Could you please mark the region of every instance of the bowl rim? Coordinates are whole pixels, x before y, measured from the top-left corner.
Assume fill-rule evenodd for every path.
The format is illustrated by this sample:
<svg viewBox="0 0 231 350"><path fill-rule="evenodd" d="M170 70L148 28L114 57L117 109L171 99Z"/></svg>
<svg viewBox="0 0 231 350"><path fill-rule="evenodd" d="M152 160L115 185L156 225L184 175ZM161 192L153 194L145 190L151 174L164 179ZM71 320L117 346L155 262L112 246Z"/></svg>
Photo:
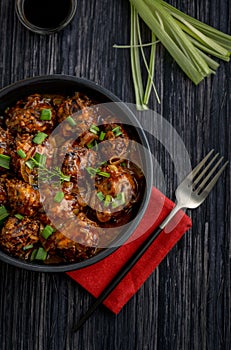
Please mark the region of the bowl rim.
<svg viewBox="0 0 231 350"><path fill-rule="evenodd" d="M81 85L81 87L87 90L88 89L95 91L105 97L111 102L118 102L124 107L126 116L134 122L135 127L139 126L139 133L142 143L147 149L149 166L147 163L148 169L148 175L147 184L144 197L145 199L142 203L135 218L134 218L126 231L126 235L122 235L123 239L118 240L119 246L106 248L105 250L90 258L80 262L55 265L33 263L27 262L11 256L1 250L0 251L0 260L11 265L31 271L48 272L66 272L81 269L92 265L103 260L114 252L126 242L132 234L139 224L147 208L151 195L153 175L153 170L151 153L149 143L142 127L139 121L129 107L110 91L97 83L87 79L64 74L53 74L49 75L40 75L19 80L0 89L0 107L2 97L28 85L29 84L35 85L42 82L44 83L48 82L53 83L56 81L62 83L68 83L70 82L77 85Z"/></svg>

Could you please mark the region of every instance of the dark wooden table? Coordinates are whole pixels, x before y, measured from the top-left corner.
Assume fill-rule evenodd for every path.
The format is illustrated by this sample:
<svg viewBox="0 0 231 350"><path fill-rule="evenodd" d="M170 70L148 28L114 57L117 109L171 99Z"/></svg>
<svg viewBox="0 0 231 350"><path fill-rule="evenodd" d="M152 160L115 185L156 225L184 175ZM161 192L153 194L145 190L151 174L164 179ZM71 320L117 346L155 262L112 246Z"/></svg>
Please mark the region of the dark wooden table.
<svg viewBox="0 0 231 350"><path fill-rule="evenodd" d="M205 203L197 210L192 213L193 227L174 248L117 317L104 307L100 307L81 331L73 335L71 329L83 312L93 302L93 297L63 273L49 274L25 271L0 262L0 350L88 350L178 349L230 350L230 306L230 183L230 167ZM129 50L117 50L112 47L114 43L128 43L130 19L129 2L124 0L79 1L78 11L72 23L62 32L49 36L43 36L31 33L21 25L16 16L13 1L0 0L0 87L31 76L58 73L88 78L100 84L120 97L123 101L134 103L129 54ZM192 164L196 164L206 152L213 148L230 160L230 126L231 102L230 93L231 75L230 64L222 62L216 75L209 78L196 87L186 78L163 48L157 47L156 83L161 99L160 106L152 96L150 107L162 115L178 132L190 155ZM227 33L231 33L230 0L169 0L171 4ZM151 139L151 147L162 168L166 183L166 193L171 199L177 184L176 170L169 154L160 144ZM144 127L151 131L154 124L147 118L141 117Z"/></svg>

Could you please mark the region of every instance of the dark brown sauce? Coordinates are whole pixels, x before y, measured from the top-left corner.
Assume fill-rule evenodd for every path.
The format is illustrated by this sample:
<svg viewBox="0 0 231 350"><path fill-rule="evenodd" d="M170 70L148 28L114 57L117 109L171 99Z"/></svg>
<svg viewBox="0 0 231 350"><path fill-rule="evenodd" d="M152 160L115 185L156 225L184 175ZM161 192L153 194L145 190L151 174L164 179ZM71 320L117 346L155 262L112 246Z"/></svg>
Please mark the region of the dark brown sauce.
<svg viewBox="0 0 231 350"><path fill-rule="evenodd" d="M59 26L67 17L70 12L71 8L71 0L24 0L24 14L27 20L32 24L41 28L55 28Z"/></svg>

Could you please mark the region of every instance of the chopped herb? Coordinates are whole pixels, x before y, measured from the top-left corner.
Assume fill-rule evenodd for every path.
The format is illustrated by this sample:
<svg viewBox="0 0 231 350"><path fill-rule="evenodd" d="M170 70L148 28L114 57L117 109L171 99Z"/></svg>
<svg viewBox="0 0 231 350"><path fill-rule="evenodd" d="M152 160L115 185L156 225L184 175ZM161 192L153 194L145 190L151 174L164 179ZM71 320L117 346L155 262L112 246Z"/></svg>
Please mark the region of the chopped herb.
<svg viewBox="0 0 231 350"><path fill-rule="evenodd" d="M93 141L87 144L87 146L90 150L91 149L94 147L95 147L97 151L98 149L98 145L96 141L97 140L93 140Z"/></svg>
<svg viewBox="0 0 231 350"><path fill-rule="evenodd" d="M5 218L9 216L9 213L3 204L1 207L0 205L0 222L2 222Z"/></svg>
<svg viewBox="0 0 231 350"><path fill-rule="evenodd" d="M22 158L26 158L26 154L25 153L22 149L18 149L20 150L17 150L17 154Z"/></svg>
<svg viewBox="0 0 231 350"><path fill-rule="evenodd" d="M51 236L54 231L54 230L50 225L46 225L42 232L42 234L43 238L47 239Z"/></svg>
<svg viewBox="0 0 231 350"><path fill-rule="evenodd" d="M36 136L33 138L33 142L36 144L40 144L45 140L48 135L47 134L42 132L38 132Z"/></svg>
<svg viewBox="0 0 231 350"><path fill-rule="evenodd" d="M35 257L37 253L38 249L34 249L32 253L31 254L30 261L36 260L35 259Z"/></svg>
<svg viewBox="0 0 231 350"><path fill-rule="evenodd" d="M99 136L99 140L102 141L104 140L106 133L102 131L101 131Z"/></svg>
<svg viewBox="0 0 231 350"><path fill-rule="evenodd" d="M97 196L100 201L103 201L105 197L102 192L97 192Z"/></svg>
<svg viewBox="0 0 231 350"><path fill-rule="evenodd" d="M66 120L69 124L71 126L76 126L76 122L74 120L71 116L68 116L66 119Z"/></svg>
<svg viewBox="0 0 231 350"><path fill-rule="evenodd" d="M98 173L99 173L99 169L98 169L91 167L86 167L87 172L92 176L95 176L97 172Z"/></svg>
<svg viewBox="0 0 231 350"><path fill-rule="evenodd" d="M112 203L112 208L114 208L114 209L120 206L125 204L126 200L125 202L125 197L124 192L119 193L116 197L115 197L113 202Z"/></svg>
<svg viewBox="0 0 231 350"><path fill-rule="evenodd" d="M120 126L118 126L113 129L112 130L112 131L117 138L119 136L123 134L122 133Z"/></svg>
<svg viewBox="0 0 231 350"><path fill-rule="evenodd" d="M61 203L61 201L62 201L64 197L64 193L62 191L58 191L55 195L54 197L54 201L57 203Z"/></svg>
<svg viewBox="0 0 231 350"><path fill-rule="evenodd" d="M98 133L100 129L94 124L93 123L90 127L90 132L95 133L93 134L98 134Z"/></svg>
<svg viewBox="0 0 231 350"><path fill-rule="evenodd" d="M42 109L41 113L40 114L40 120L48 121L52 119L52 113L51 109Z"/></svg>
<svg viewBox="0 0 231 350"><path fill-rule="evenodd" d="M111 201L111 196L110 195L106 195L104 201L104 207L108 207L110 205Z"/></svg>
<svg viewBox="0 0 231 350"><path fill-rule="evenodd" d="M37 165L32 161L34 160L30 159L29 160L25 162L26 166L31 170Z"/></svg>
<svg viewBox="0 0 231 350"><path fill-rule="evenodd" d="M45 166L46 162L46 155L38 153L35 153L34 157L32 158L35 159L39 164L39 166Z"/></svg>
<svg viewBox="0 0 231 350"><path fill-rule="evenodd" d="M99 171L98 174L98 175L109 178L110 177L110 173L104 172Z"/></svg>
<svg viewBox="0 0 231 350"><path fill-rule="evenodd" d="M39 247L34 258L36 260L40 260L44 261L45 260L47 256L47 252L45 251L43 247Z"/></svg>
<svg viewBox="0 0 231 350"><path fill-rule="evenodd" d="M24 216L20 214L16 214L14 215L17 219L21 220L25 217Z"/></svg>
<svg viewBox="0 0 231 350"><path fill-rule="evenodd" d="M6 169L10 169L10 163L11 157L7 155L1 154L0 155L0 167L2 167Z"/></svg>
<svg viewBox="0 0 231 350"><path fill-rule="evenodd" d="M31 245L25 246L23 248L24 252L25 251L30 249L33 248L33 244L29 244Z"/></svg>

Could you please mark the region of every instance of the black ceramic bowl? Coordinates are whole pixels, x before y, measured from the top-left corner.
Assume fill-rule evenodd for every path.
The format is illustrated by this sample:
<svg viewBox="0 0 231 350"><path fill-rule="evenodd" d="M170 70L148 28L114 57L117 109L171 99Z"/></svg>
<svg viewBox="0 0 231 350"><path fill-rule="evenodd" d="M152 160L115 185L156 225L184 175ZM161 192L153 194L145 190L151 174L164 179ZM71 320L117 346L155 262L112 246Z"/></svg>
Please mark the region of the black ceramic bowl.
<svg viewBox="0 0 231 350"><path fill-rule="evenodd" d="M84 79L71 76L61 75L49 75L30 78L17 82L0 90L0 116L7 107L13 105L19 100L33 93L50 94L58 94L71 95L77 91L82 92L100 103L106 103L115 102L116 107L123 118L123 122L135 127L139 140L143 147L146 151L141 156L143 162L142 166L145 174L146 186L138 212L133 220L129 224L113 246L105 248L95 256L78 263L71 263L52 265L24 261L13 257L5 253L0 249L0 260L15 266L34 271L53 272L69 271L79 269L95 263L101 260L113 252L126 241L136 228L143 216L147 207L150 198L152 185L152 161L151 154L145 134L137 119L127 106L123 103L114 95L104 88L91 81Z"/></svg>

